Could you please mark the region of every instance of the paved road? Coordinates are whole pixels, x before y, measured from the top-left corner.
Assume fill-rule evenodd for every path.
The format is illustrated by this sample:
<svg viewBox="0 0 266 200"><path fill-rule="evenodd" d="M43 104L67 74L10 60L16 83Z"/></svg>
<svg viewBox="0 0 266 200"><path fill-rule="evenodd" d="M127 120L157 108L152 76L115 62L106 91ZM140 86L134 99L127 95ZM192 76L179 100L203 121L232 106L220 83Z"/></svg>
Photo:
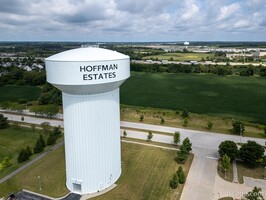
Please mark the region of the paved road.
<svg viewBox="0 0 266 200"><path fill-rule="evenodd" d="M218 190L214 188L217 178L217 174L216 170L217 166L218 151L218 147L221 142L225 140L231 140L237 142L245 142L248 140L254 140L259 143L264 145L266 140L253 138L245 137L240 138L239 136L227 135L226 134L214 133L170 127L146 124L142 123L137 123L121 121L121 135L123 130L128 128L139 129L162 132L169 133L173 133L176 131L180 131L181 140L188 137L192 143L192 151L194 154L194 159L189 173L187 179L184 189L182 193L181 200L185 200L189 199L198 200L205 199L203 200L213 199L214 192ZM57 126L59 125L63 127L62 115L57 117L60 119L53 119L37 118L33 116L24 115L24 122L39 124L45 121L50 123L53 126ZM145 140L147 139L147 132L140 131L134 130L127 130L127 137ZM153 141L164 143L173 143L173 136L158 134L153 134ZM6 113L2 113L11 120L17 121L21 121L21 116ZM222 183L226 185L225 181Z"/></svg>

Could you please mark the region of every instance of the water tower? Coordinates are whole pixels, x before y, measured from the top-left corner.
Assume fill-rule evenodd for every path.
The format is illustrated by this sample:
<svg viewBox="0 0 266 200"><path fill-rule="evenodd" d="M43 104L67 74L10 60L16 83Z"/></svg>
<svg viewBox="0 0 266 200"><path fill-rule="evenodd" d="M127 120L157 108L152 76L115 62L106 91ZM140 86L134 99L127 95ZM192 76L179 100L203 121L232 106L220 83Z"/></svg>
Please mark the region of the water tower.
<svg viewBox="0 0 266 200"><path fill-rule="evenodd" d="M64 127L66 166L66 184L68 189L72 192L82 194L94 193L102 190L113 184L119 177L121 173L121 156L120 133L119 87L130 75L130 65L129 57L117 52L105 49L92 47L69 50L52 56L45 59L47 77L47 81L62 91L63 97Z"/></svg>
<svg viewBox="0 0 266 200"><path fill-rule="evenodd" d="M185 40L184 44L186 50L187 48L188 47L190 43L186 41Z"/></svg>

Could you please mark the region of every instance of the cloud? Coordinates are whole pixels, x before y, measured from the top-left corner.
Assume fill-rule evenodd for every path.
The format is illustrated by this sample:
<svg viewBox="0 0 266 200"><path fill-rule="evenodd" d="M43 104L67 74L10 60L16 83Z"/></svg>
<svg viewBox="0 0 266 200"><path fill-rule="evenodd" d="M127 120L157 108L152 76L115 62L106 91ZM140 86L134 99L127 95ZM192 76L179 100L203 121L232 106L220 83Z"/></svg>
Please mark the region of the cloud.
<svg viewBox="0 0 266 200"><path fill-rule="evenodd" d="M234 27L237 28L245 28L250 26L251 25L249 21L247 20L239 20L239 21L235 23Z"/></svg>
<svg viewBox="0 0 266 200"><path fill-rule="evenodd" d="M128 0L124 1L120 0L41 0L2 0L0 8L0 36L2 40L55 40L59 40L116 41L123 41L127 40L131 41L174 40L207 40L211 39L220 40L224 40L231 37L232 31L238 31L239 37L250 36L251 40L260 38L265 40L266 31L265 22L266 15L265 12L266 7L265 0L252 0L248 1L234 0L217 1L209 0L180 0L176 1L168 0Z"/></svg>
<svg viewBox="0 0 266 200"><path fill-rule="evenodd" d="M187 1L182 15L181 16L181 20L186 21L186 22L190 20L195 20L199 19L200 15L201 16L199 8L196 4L195 2L191 1Z"/></svg>
<svg viewBox="0 0 266 200"><path fill-rule="evenodd" d="M222 6L220 9L220 13L217 19L220 20L228 19L228 18L232 17L237 14L240 9L240 7L238 3L232 3L234 4L230 4L229 6Z"/></svg>

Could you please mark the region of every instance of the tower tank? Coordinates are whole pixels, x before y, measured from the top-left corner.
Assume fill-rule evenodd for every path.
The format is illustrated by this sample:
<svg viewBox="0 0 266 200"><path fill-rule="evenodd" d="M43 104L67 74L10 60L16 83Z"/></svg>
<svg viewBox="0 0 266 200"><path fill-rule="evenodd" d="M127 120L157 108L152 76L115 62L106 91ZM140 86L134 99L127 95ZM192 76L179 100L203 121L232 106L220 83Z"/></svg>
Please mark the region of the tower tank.
<svg viewBox="0 0 266 200"><path fill-rule="evenodd" d="M66 166L66 184L68 189L72 192L82 194L94 193L102 190L108 187L117 181L121 173L121 159L120 128L119 87L130 75L130 61L129 56L113 51L101 48L91 47L70 50L45 58L47 81L62 91L63 101L64 127L65 150Z"/></svg>

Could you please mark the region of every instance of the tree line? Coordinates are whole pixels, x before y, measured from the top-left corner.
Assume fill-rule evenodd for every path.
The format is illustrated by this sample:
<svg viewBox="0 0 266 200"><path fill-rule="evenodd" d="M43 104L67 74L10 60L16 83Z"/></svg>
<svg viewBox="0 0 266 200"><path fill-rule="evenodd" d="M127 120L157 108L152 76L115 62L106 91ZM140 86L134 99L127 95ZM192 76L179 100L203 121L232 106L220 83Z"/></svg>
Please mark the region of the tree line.
<svg viewBox="0 0 266 200"><path fill-rule="evenodd" d="M0 67L0 74L1 72L0 81L0 86L7 85L26 85L37 86L42 85L46 83L46 78L45 71L43 70L37 70L27 71L22 69L15 66L11 67L9 67L3 68L5 67Z"/></svg>
<svg viewBox="0 0 266 200"><path fill-rule="evenodd" d="M215 65L189 64L187 65L170 63L172 64L147 64L131 63L131 71L141 72L160 73L166 72L167 73L210 73L220 75L229 75L234 74L242 76L252 76L255 74L257 74L261 76L266 76L266 67L261 66L255 67L251 65L245 66L236 66L224 65L226 66Z"/></svg>

